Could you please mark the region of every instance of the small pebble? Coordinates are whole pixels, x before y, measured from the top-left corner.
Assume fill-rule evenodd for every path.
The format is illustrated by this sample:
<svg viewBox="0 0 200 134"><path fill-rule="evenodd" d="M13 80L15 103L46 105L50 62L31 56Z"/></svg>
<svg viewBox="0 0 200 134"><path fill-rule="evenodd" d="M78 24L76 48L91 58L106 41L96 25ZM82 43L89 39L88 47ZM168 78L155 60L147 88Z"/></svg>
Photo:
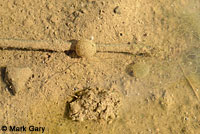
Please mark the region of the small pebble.
<svg viewBox="0 0 200 134"><path fill-rule="evenodd" d="M14 95L19 91L24 89L25 88L25 84L30 77L31 77L32 73L31 69L27 67L17 67L9 66L7 67L6 68L5 76L4 80L9 88L9 91Z"/></svg>
<svg viewBox="0 0 200 134"><path fill-rule="evenodd" d="M113 11L114 11L115 14L121 14L121 12L119 6L115 7Z"/></svg>

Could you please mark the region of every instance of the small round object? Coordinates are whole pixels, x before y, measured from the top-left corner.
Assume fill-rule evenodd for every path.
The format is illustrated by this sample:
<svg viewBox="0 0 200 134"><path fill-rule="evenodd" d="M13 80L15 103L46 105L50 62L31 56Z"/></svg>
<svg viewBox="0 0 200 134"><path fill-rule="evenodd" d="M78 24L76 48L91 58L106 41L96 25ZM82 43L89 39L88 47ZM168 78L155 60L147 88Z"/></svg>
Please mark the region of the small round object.
<svg viewBox="0 0 200 134"><path fill-rule="evenodd" d="M76 54L81 57L89 58L93 56L96 52L96 47L95 42L94 44L91 40L83 39L84 40L79 40L76 45Z"/></svg>
<svg viewBox="0 0 200 134"><path fill-rule="evenodd" d="M132 75L137 78L143 78L149 74L150 68L148 64L141 62L134 64L129 67L131 68L129 68Z"/></svg>

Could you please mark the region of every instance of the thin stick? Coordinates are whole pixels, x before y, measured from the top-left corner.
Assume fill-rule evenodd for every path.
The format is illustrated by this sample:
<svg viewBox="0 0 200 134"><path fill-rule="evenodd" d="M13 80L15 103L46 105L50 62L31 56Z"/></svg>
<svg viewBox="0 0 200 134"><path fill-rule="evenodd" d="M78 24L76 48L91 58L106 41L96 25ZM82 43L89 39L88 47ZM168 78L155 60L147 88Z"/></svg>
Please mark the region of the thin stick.
<svg viewBox="0 0 200 134"><path fill-rule="evenodd" d="M9 38L11 39L0 38L0 48L5 49L11 48L14 49L21 49L40 50L50 50L60 52L68 51L71 50L75 50L75 44L73 44L73 43L61 40L48 40L50 41L42 40L32 40L14 39ZM136 54L139 52L144 52L148 49L143 49L145 48L144 45L138 44L96 44L97 53L98 52L108 52L127 53ZM148 50L150 50L149 48Z"/></svg>
<svg viewBox="0 0 200 134"><path fill-rule="evenodd" d="M190 80L187 76L182 66L179 64L180 67L182 71L184 76L192 89L194 93L198 100L199 102L200 100L198 94L195 89L195 88Z"/></svg>
<svg viewBox="0 0 200 134"><path fill-rule="evenodd" d="M6 49L7 48L11 48L28 49L35 50L39 49L46 50L50 50L54 51L63 52L71 49L71 47L72 47L70 42L68 42L60 40L45 41L43 40L38 41L36 40L30 40L14 39L0 39L0 48Z"/></svg>
<svg viewBox="0 0 200 134"><path fill-rule="evenodd" d="M133 53L137 53L135 52L136 48L135 50L136 47L135 44L96 44L97 50L97 51L104 52L110 52L108 51L113 52L122 52Z"/></svg>

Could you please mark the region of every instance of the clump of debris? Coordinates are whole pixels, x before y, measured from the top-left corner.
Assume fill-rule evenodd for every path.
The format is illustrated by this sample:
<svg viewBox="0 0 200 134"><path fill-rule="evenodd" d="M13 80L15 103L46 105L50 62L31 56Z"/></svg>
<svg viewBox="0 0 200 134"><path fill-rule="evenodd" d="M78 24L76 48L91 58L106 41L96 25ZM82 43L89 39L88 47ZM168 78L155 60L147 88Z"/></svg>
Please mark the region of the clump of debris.
<svg viewBox="0 0 200 134"><path fill-rule="evenodd" d="M111 123L114 119L118 117L119 109L121 102L121 95L114 89L105 90L105 89L96 88L94 89L86 89L83 91L79 92L75 94L76 96L69 104L69 117L73 120L77 121L92 120L96 121L99 120L103 120L109 123Z"/></svg>

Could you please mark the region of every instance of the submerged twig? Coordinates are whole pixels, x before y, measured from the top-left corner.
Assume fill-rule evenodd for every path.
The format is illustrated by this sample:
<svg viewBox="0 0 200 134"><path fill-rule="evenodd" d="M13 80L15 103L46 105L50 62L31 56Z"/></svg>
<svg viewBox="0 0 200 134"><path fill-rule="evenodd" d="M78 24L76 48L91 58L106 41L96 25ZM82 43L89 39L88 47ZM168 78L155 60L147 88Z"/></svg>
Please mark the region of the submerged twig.
<svg viewBox="0 0 200 134"><path fill-rule="evenodd" d="M70 50L71 46L71 42L68 42L60 40L31 40L15 39L2 39L1 37L0 42L0 48L5 49L21 49L38 50L49 50L54 51L63 52L67 50Z"/></svg>
<svg viewBox="0 0 200 134"><path fill-rule="evenodd" d="M4 38L0 38L0 49L17 50L30 50L32 51L37 50L50 51L63 52L76 49L76 44L69 41L57 40L26 40L20 39ZM152 48L148 48L142 44L96 44L96 52L106 52L111 53L109 52L118 53L132 54L143 53L149 53Z"/></svg>
<svg viewBox="0 0 200 134"><path fill-rule="evenodd" d="M187 76L182 66L179 64L180 67L182 71L185 78L189 84L193 91L193 92L198 100L199 101L200 101L199 96L195 89L195 85L194 87L192 83L190 80Z"/></svg>

